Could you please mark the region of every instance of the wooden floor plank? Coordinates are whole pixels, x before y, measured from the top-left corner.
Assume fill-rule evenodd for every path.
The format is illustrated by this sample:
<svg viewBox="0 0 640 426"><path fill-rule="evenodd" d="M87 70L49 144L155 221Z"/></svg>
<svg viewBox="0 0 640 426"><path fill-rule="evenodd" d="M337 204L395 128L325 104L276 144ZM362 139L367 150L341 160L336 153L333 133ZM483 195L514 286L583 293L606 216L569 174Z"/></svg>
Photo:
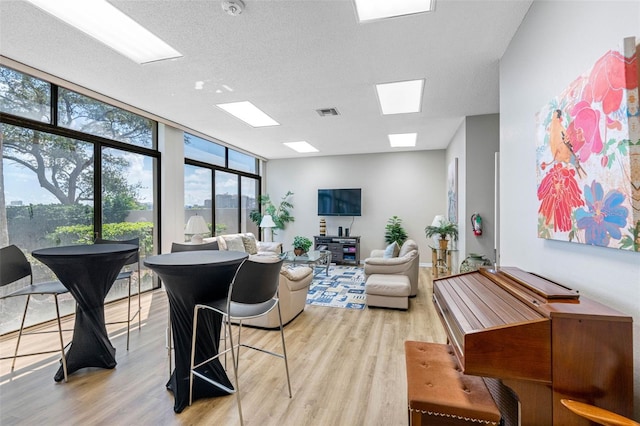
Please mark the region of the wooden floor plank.
<svg viewBox="0 0 640 426"><path fill-rule="evenodd" d="M369 308L360 311L307 305L304 312L285 328L293 397L288 397L283 360L253 351L242 353L240 379L243 413L246 425L407 425L404 340L418 340L444 343L446 338L432 303L432 284L429 268L421 268L418 297L410 299L410 311ZM57 383L52 380L60 362L56 355L21 358L17 361L15 372L10 372L11 360L0 361L0 424L4 426L29 424L154 425L212 424L229 425L239 424L235 396L201 399L179 414L173 412L173 394L165 389L169 368L165 340L167 317L167 297L162 290L143 295L142 328L132 329L130 351L126 350L126 330L119 324L108 328L118 364L115 369L83 369L70 375L68 383ZM280 340L278 331L245 329L243 339L280 350ZM56 336L52 334L45 337L28 338L24 343L24 351L55 345ZM106 317L110 320L126 315L126 303L119 302L106 306ZM16 338L7 336L0 340L0 355L11 355ZM72 317L66 320L68 329L73 327ZM66 332L65 340L71 339L71 332Z"/></svg>

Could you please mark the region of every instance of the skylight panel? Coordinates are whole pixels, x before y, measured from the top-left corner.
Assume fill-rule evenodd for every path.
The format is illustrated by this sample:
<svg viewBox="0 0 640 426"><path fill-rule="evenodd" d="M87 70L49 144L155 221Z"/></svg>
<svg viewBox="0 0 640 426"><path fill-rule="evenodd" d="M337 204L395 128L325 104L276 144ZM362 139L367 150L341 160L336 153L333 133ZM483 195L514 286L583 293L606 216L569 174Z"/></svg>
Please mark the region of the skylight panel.
<svg viewBox="0 0 640 426"><path fill-rule="evenodd" d="M110 47L119 53L140 64L182 57L183 55L118 9L104 0L26 0L30 3Z"/></svg>
<svg viewBox="0 0 640 426"><path fill-rule="evenodd" d="M314 147L307 142L305 141L301 141L297 142L289 142L283 143L283 144L296 151L300 153L308 153L319 152L319 150Z"/></svg>
<svg viewBox="0 0 640 426"><path fill-rule="evenodd" d="M231 103L217 104L216 106L222 109L228 113L245 122L253 127L258 127L277 126L280 124L250 102L248 101L240 101Z"/></svg>
<svg viewBox="0 0 640 426"><path fill-rule="evenodd" d="M424 79L416 80L378 84L376 86L379 102L383 115L406 113L413 113L421 111L423 87L424 85Z"/></svg>
<svg viewBox="0 0 640 426"><path fill-rule="evenodd" d="M356 9L359 21L363 22L393 17L433 11L435 8L435 0L355 0Z"/></svg>
<svg viewBox="0 0 640 426"><path fill-rule="evenodd" d="M389 134L388 136L390 143L390 147L415 147L417 137L417 133L406 133L402 134Z"/></svg>

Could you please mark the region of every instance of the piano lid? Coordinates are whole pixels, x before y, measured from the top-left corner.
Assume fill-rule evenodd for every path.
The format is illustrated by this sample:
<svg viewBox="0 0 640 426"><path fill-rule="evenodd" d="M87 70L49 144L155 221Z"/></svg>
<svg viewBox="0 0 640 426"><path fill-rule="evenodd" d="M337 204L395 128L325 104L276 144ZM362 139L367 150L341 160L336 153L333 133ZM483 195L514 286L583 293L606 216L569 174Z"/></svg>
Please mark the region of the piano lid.
<svg viewBox="0 0 640 426"><path fill-rule="evenodd" d="M544 278L521 270L515 267L500 267L499 271L510 277L510 278L532 291L547 299L578 299L580 294L576 291L568 288Z"/></svg>

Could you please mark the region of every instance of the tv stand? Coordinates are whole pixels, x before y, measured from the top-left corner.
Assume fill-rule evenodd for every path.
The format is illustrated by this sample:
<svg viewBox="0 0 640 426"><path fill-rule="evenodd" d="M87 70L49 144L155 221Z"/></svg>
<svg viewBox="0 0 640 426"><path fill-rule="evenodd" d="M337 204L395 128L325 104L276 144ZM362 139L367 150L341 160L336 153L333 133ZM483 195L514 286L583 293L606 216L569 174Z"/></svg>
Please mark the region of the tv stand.
<svg viewBox="0 0 640 426"><path fill-rule="evenodd" d="M338 236L314 236L314 246L315 250L329 250L332 254L332 261L338 264L360 265L360 236L354 236L344 237Z"/></svg>

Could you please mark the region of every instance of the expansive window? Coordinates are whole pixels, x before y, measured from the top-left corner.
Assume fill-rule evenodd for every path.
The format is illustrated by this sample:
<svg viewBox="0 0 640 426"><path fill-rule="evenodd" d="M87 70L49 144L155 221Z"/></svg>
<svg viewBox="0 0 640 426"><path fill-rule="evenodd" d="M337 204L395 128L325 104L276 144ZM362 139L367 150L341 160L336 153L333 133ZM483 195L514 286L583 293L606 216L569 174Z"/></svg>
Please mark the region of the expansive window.
<svg viewBox="0 0 640 426"><path fill-rule="evenodd" d="M43 122L50 123L51 119L51 84L47 82L5 67L0 66L0 111L6 113L25 118Z"/></svg>
<svg viewBox="0 0 640 426"><path fill-rule="evenodd" d="M59 126L112 140L148 148L154 148L153 130L155 126L153 121L122 109L118 108L64 88L58 88L57 114Z"/></svg>
<svg viewBox="0 0 640 426"><path fill-rule="evenodd" d="M185 220L187 224L191 216L198 215L203 216L210 229L212 222L212 200L211 196L212 192L212 170L208 168L188 165L185 165L185 174L184 178L185 198L184 202L185 210ZM192 235L185 235L186 240L190 239ZM212 235L202 235L204 238Z"/></svg>
<svg viewBox="0 0 640 426"><path fill-rule="evenodd" d="M82 243L91 238L93 231L93 206L91 201L94 197L93 185L94 169L91 159L95 153L92 144L12 125L0 124L2 143L2 177L4 181L4 195L6 219L2 224L2 232L7 234L9 244L14 244L29 253L34 248L78 243L78 234L69 230L83 229L88 231L81 238ZM19 297L0 300L0 334L18 329L24 304L19 302ZM56 317L51 297L34 299L30 304L27 320L31 324L48 320ZM33 266L34 281L39 282L56 279L51 270L27 255ZM60 297L61 315L74 312L75 302L69 293ZM2 295L24 286L26 282L19 282L1 288Z"/></svg>
<svg viewBox="0 0 640 426"><path fill-rule="evenodd" d="M192 215L202 215L215 236L240 232L252 232L258 237L259 227L249 219L249 213L259 208L257 201L260 194L260 177L258 173L258 161L255 157L227 148L222 145L185 133L184 140L185 162L185 224Z"/></svg>
<svg viewBox="0 0 640 426"><path fill-rule="evenodd" d="M156 122L9 68L0 66L0 227L0 246L15 244L25 252L33 264L35 282L54 279L52 272L29 255L33 249L51 246L90 243L98 235L108 239L140 238L142 256L153 253L155 229L157 217L154 180L159 154L156 149ZM24 303L18 298L0 300L0 334L16 330ZM29 325L54 318L56 314L50 297L30 303L27 319ZM106 300L125 296L127 285L116 282ZM63 315L74 311L74 300L68 294L62 304ZM152 276L143 271L142 290L152 287ZM12 288L2 287L0 294L6 294Z"/></svg>

